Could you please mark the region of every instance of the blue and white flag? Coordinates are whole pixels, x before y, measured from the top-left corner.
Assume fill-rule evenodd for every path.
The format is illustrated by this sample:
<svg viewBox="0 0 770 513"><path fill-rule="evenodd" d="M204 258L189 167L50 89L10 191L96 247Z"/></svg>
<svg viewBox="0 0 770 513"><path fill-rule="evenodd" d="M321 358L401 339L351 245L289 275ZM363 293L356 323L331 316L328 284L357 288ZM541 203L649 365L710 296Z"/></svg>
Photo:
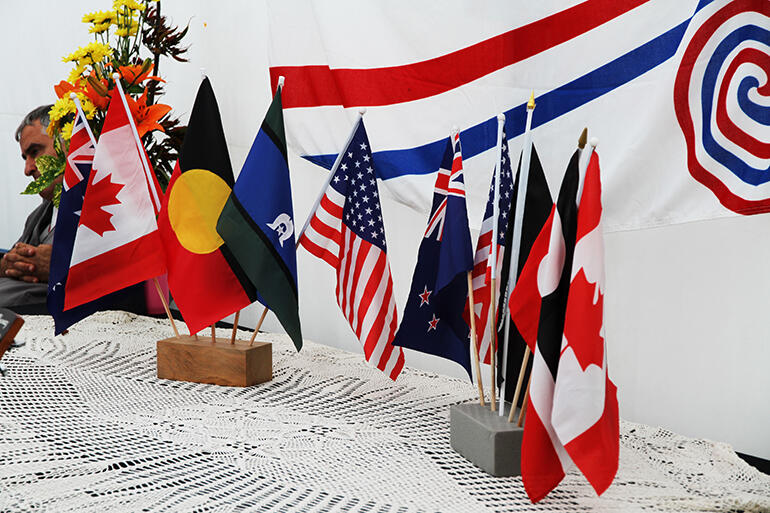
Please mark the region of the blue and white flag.
<svg viewBox="0 0 770 513"><path fill-rule="evenodd" d="M462 316L468 293L467 273L473 268L473 257L465 199L465 192L460 141L458 133L448 141L435 186L432 207L424 238L420 246L410 291L402 321L393 344L449 359L462 365L471 378L469 340L469 329Z"/></svg>

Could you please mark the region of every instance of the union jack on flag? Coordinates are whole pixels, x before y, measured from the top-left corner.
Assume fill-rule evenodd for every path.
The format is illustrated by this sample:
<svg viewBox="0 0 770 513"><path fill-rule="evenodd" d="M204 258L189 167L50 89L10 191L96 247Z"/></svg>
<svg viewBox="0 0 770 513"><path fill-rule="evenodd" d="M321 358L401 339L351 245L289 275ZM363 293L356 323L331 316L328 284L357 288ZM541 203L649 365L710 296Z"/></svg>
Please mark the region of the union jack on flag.
<svg viewBox="0 0 770 513"><path fill-rule="evenodd" d="M83 180L83 178L89 174L93 161L95 151L95 147L88 123L83 117L82 110L78 109L73 123L73 127L70 142L69 153L66 160L63 184L64 190L69 190Z"/></svg>
<svg viewBox="0 0 770 513"><path fill-rule="evenodd" d="M443 167L439 169L435 191L434 201L440 201L438 207L435 204L425 232L425 238L431 235L438 229L436 240L440 242L443 234L443 227L446 217L447 196L453 196L465 198L461 150L460 146L459 133L454 133L452 136L453 157L451 166L451 170Z"/></svg>
<svg viewBox="0 0 770 513"><path fill-rule="evenodd" d="M343 156L322 200L300 242L310 253L320 258L337 270L337 302L350 326L363 346L365 359L395 381L404 366L403 349L392 345L397 325L397 313L389 262L387 258L385 234L375 170L369 142L362 118L356 126L354 135L347 147L343 149Z"/></svg>

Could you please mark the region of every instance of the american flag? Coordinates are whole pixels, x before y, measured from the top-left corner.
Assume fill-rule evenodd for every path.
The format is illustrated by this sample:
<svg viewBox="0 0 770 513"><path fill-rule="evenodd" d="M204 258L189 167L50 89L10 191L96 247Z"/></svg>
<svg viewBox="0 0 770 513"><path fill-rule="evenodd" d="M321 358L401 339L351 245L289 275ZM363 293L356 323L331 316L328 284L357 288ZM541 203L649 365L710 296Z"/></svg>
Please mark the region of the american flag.
<svg viewBox="0 0 770 513"><path fill-rule="evenodd" d="M366 360L395 380L403 368L404 360L403 349L392 345L397 323L397 314L389 263L387 259L385 234L372 155L363 120L359 120L351 141L343 151L343 156L326 192L307 229L300 240L300 244L311 253L329 263L337 272L337 301L345 317L363 346Z"/></svg>
<svg viewBox="0 0 770 513"><path fill-rule="evenodd" d="M474 258L474 265L472 273L472 283L474 291L474 308L476 315L476 325L479 354L480 359L485 363L490 363L491 354L490 347L491 336L488 327L489 318L491 278L491 254L494 226L493 211L495 196L495 175L493 174L486 208L480 231ZM501 155L499 199L498 197L499 213L498 227L496 235L497 249L496 276L500 276L503 259L505 236L510 215L514 183L513 176L505 133L503 133ZM494 294L499 295L499 285Z"/></svg>
<svg viewBox="0 0 770 513"><path fill-rule="evenodd" d="M83 180L83 177L88 174L91 168L95 151L95 143L89 127L88 123L83 116L82 110L78 109L73 122L73 127L70 141L69 152L66 161L63 184L64 189L68 190Z"/></svg>

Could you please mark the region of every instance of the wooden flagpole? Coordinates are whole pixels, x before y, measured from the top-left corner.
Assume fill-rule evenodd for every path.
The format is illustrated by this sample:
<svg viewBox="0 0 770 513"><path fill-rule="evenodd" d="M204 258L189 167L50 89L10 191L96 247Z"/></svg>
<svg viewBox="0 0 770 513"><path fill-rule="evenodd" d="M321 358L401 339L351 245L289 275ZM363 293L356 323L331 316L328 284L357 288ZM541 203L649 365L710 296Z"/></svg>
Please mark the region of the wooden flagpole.
<svg viewBox="0 0 770 513"><path fill-rule="evenodd" d="M175 324L175 322L171 314L169 306L159 284L157 277L154 277L153 280L157 292L160 298L166 313L171 323L172 328L175 334L176 338L180 338L179 332Z"/></svg>
<svg viewBox="0 0 770 513"><path fill-rule="evenodd" d="M213 323L211 326L211 335L212 343L216 343L216 334L215 327L216 323Z"/></svg>
<svg viewBox="0 0 770 513"><path fill-rule="evenodd" d="M470 322L470 336L473 343L473 348L472 350L476 376L477 385L479 393L479 402L481 406L485 406L483 385L478 350L478 343L476 335L475 314L472 279L472 271L467 272L468 292L468 296L470 308L469 316Z"/></svg>
<svg viewBox="0 0 770 513"><path fill-rule="evenodd" d="M261 326L265 318L268 311L268 307L265 307L258 321L251 338L250 341L249 346L253 345L253 344Z"/></svg>
<svg viewBox="0 0 770 513"><path fill-rule="evenodd" d="M508 423L513 422L516 405L518 401L522 386L526 368L531 352L529 347L527 344L523 358L522 364L519 373L516 388L512 400L511 407L508 418Z"/></svg>
<svg viewBox="0 0 770 513"><path fill-rule="evenodd" d="M234 319L230 343L234 344L236 336L239 323L240 311L240 310L236 312Z"/></svg>
<svg viewBox="0 0 770 513"><path fill-rule="evenodd" d="M517 282L518 263L520 258L524 216L531 158L532 144L532 134L531 129L533 113L536 105L533 90L527 105L527 116L525 125L524 140L522 152L521 166L518 180L514 219L509 222L514 222L511 244L511 258L509 264L508 284L506 288L506 306L511 293ZM510 315L506 315L504 335L506 343L503 354L503 369L507 370L508 354L508 346L510 330ZM506 375L501 387L500 408L500 416L504 415L504 404L509 377ZM515 401L511 406L511 411L515 410Z"/></svg>
<svg viewBox="0 0 770 513"><path fill-rule="evenodd" d="M529 394L531 382L531 375L524 396L524 401L521 409L517 423L517 427L522 427L523 422L525 417L527 406L529 399ZM513 407L512 410L513 412Z"/></svg>

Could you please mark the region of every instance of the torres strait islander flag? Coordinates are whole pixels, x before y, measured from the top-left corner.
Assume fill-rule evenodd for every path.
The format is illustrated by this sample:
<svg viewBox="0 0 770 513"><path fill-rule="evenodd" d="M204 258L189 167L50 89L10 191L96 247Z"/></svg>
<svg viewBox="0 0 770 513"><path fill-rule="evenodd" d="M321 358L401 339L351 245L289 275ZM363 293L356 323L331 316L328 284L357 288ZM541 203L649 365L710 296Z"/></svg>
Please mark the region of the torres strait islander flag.
<svg viewBox="0 0 770 513"><path fill-rule="evenodd" d="M218 219L217 230L245 275L258 293L257 299L272 310L299 351L303 345L298 308L298 297L295 230L290 180L281 103L281 88L275 95L231 193Z"/></svg>
<svg viewBox="0 0 770 513"><path fill-rule="evenodd" d="M198 90L179 157L167 189L158 221L167 259L169 288L189 330L193 334L252 303L257 298L254 286L241 271L236 261L216 229L221 212L231 194L234 182L231 164L215 96L208 78L204 78Z"/></svg>
<svg viewBox="0 0 770 513"><path fill-rule="evenodd" d="M132 130L126 102L116 93L108 108L101 134L93 159L93 166L85 192L80 220L75 237L65 290L64 309L68 310L139 282L166 273L165 260L156 222L156 216L160 207L161 191L152 169L142 164L147 162L143 147L138 146Z"/></svg>
<svg viewBox="0 0 770 513"><path fill-rule="evenodd" d="M629 229L719 217L770 211L770 122L767 77L770 72L770 3L765 0L564 0L549 2L518 0L465 1L395 0L383 3L348 0L269 0L271 77L273 88L282 74L291 86L283 97L289 145L312 162L330 168L358 108L366 107L375 164L387 190L401 201L428 212L433 174L440 164L446 126L460 125L470 213L482 210L493 164L497 113L506 113L506 136L516 140L524 131L527 98L534 87L537 102L532 125L540 145L553 150L542 156L549 183L559 184L558 172L569 157L565 144L586 125L608 150L603 156L606 231Z"/></svg>

